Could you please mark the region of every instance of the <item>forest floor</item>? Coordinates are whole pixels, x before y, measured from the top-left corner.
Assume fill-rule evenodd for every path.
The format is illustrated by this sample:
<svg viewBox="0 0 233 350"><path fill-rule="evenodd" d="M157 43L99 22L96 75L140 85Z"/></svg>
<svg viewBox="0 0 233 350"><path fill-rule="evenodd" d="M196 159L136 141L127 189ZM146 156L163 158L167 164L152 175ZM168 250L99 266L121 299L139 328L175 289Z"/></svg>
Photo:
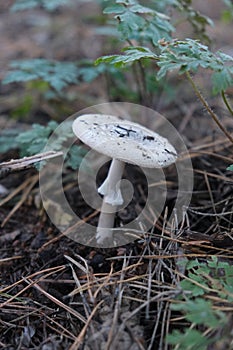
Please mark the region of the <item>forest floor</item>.
<svg viewBox="0 0 233 350"><path fill-rule="evenodd" d="M179 284L183 271L178 266L182 259L197 259L200 263L216 257L232 265L232 208L233 204L232 173L226 169L233 161L232 152L233 146L207 114L187 83L180 78L178 82L172 76L170 89L177 89L175 99L167 100L165 90L150 106L166 117L173 124L184 139L188 148L193 167L194 183L190 205L185 211L182 223L172 222L171 226L167 225L165 211L149 232L142 232L141 238L123 246L112 248L97 248L79 244L60 232L50 221L41 203L38 171L33 168L10 174L1 179L0 198L0 272L1 276L0 295L0 348L9 350L18 349L39 349L44 350L73 349L129 349L169 349L164 339L171 330L190 326L190 322L183 318L181 313L171 312L170 304L180 292ZM15 59L43 57L62 61L97 58L103 54L105 37L97 35L93 20L101 11L95 2L80 3L74 8L63 7L53 13L38 9L13 13L8 11L13 1L5 1L0 4L0 79L4 78L10 61ZM33 103L29 112L19 108L31 90L19 84L0 85L0 130L13 130L19 133L30 128L33 123L45 124L51 120L62 122L66 117L91 105L107 102L109 98L104 79L98 79L91 84L86 83L68 88L66 105L63 101L42 101L39 93L33 91ZM215 20L215 28L208 28L214 50L221 48L232 54L232 30L219 20L219 1L214 1L215 6L198 1L200 9ZM220 116L221 122L228 130L233 131L233 121L220 99L213 96L209 90L208 75L201 74L196 78L214 111ZM233 330L232 305L228 305L226 312L228 324L223 337L223 329L215 330L214 335L220 337L210 350L232 349ZM98 212L93 216L73 184L67 186L66 195L75 210L80 202L83 218L96 226ZM132 175L135 186L134 203L141 203L142 196L146 196L145 181L140 171L136 167ZM167 211L171 207L176 193L175 170L170 168L166 180L171 183L171 190L166 203ZM18 149L0 153L0 163L19 157ZM124 214L116 216L118 223L133 219L134 211L131 204ZM223 310L224 306L216 300L212 289L214 307ZM228 89L229 100L233 95L233 90ZM185 29L180 25L180 34Z"/></svg>

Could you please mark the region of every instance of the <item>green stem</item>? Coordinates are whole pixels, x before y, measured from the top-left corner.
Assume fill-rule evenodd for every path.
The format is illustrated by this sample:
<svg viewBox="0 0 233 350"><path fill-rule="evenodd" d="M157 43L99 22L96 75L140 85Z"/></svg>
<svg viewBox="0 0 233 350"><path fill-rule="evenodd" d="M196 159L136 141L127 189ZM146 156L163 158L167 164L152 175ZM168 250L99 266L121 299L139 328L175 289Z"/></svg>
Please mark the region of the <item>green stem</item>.
<svg viewBox="0 0 233 350"><path fill-rule="evenodd" d="M140 73L143 87L144 95L144 100L143 102L147 104L145 105L149 105L150 101L148 94L146 79L146 73L141 61L139 59L138 64Z"/></svg>
<svg viewBox="0 0 233 350"><path fill-rule="evenodd" d="M136 62L138 68L138 76L137 73L137 69L135 69L135 74L136 82L138 86L140 92L141 102L143 102L147 104L145 105L149 105L149 99L147 91L146 76L146 74L143 66L140 60ZM130 41L132 40L127 39L127 41L131 47L136 46Z"/></svg>
<svg viewBox="0 0 233 350"><path fill-rule="evenodd" d="M233 117L233 110L230 105L227 99L225 92L222 90L221 93L222 98L228 110Z"/></svg>
<svg viewBox="0 0 233 350"><path fill-rule="evenodd" d="M196 85L189 72L186 72L186 75L194 90L197 96L200 100L205 108L208 112L214 121L222 131L229 140L233 143L233 138L223 125L219 120L218 117L211 108L200 91Z"/></svg>

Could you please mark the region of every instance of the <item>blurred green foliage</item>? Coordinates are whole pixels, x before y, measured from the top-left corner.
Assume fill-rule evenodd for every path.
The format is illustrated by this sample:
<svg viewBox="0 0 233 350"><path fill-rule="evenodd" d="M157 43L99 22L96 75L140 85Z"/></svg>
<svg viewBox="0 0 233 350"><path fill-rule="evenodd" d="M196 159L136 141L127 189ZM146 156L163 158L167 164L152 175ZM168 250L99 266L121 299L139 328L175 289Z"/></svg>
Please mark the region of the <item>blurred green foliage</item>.
<svg viewBox="0 0 233 350"><path fill-rule="evenodd" d="M150 76L155 74L153 65L147 64L146 70L136 65L132 72L127 66L125 73L120 65L114 69L108 64L95 65L93 60L80 60L77 62L61 62L42 58L38 59L27 59L10 62L9 71L3 80L3 84L14 83L23 83L37 80L47 82L52 90L62 98L64 98L64 89L73 84L77 85L85 82L89 83L100 76L104 76L107 81L114 82L114 88L109 90L109 86L113 86L113 84L107 84L108 94L110 100L115 98L119 99L124 93L124 99L134 102L142 102L150 103L148 99L149 91L152 92L152 83L156 93L164 88L167 82L156 79L151 79ZM161 39L171 41L176 29L172 20L169 14L171 7L182 14L183 21L187 21L193 26L194 30L199 36L206 37L206 26L211 24L211 20L202 14L192 8L192 2L187 0L166 0L162 2L149 1L125 0L97 0L103 10L102 21L96 20L96 34L108 36L107 45L106 49L111 51L111 45L120 47L124 42L131 45L133 40L138 46L147 45L148 50L151 44L156 47L155 53L158 54L160 49L159 42ZM30 9L38 6L50 11L56 10L60 5L74 6L73 1L54 0L50 1L38 0L16 0L11 9L15 11ZM122 84L122 76L129 72L136 83L136 88L131 84L131 79L124 78L125 84ZM139 86L140 80L144 80L144 94ZM25 102L22 100L22 108L18 109L20 117ZM75 0L75 3L82 3L82 0ZM130 56L131 61L133 52L131 49ZM47 93L46 96L54 96ZM143 101L144 97L148 100Z"/></svg>
<svg viewBox="0 0 233 350"><path fill-rule="evenodd" d="M12 5L11 10L14 11L19 11L26 10L40 6L48 11L53 11L62 5L68 5L70 1L68 0L48 0L50 1L44 0L16 0L14 4Z"/></svg>
<svg viewBox="0 0 233 350"><path fill-rule="evenodd" d="M116 50L117 54L104 55L96 60L83 60L64 62L42 58L18 60L10 63L9 69L3 80L3 84L15 83L26 84L34 82L34 89L38 89L41 98L49 100L57 96L62 100L66 96L64 91L71 85L90 84L94 80L104 76L106 93L110 100L122 100L145 104L149 106L153 104L153 99L163 91L171 91L167 77L167 73L176 71L180 74L192 72L194 75L200 68L212 71L211 77L214 94L223 93L233 84L233 59L230 55L219 51L214 54L206 44L209 40L206 30L207 26L213 25L212 20L193 8L191 0L140 1L136 0L97 0L103 12L100 20L96 20L96 35L104 35L108 38L105 43L107 52ZM71 5L72 1L68 2L61 0L46 1L42 0L16 0L11 9L15 11L29 9L38 6L52 12L62 5ZM189 23L193 29L193 38L179 40L175 37L176 33L176 17L171 16L179 11L179 22L185 21ZM33 102L29 92L12 113L15 117L27 115L33 107ZM231 2L225 0L225 11L232 12ZM175 88L170 97L176 98ZM36 128L33 133L40 132L39 128ZM76 0L77 3L82 3L82 0ZM123 53L118 53L121 48Z"/></svg>
<svg viewBox="0 0 233 350"><path fill-rule="evenodd" d="M233 303L233 266L227 262L221 261L215 256L210 259L202 262L197 259L188 261L182 261L181 265L186 264L187 275L182 276L180 284L180 295L171 304L171 310L183 319L184 326L180 329L175 329L168 335L167 340L169 344L176 346L176 350L184 350L188 349L193 350L199 349L206 350L211 344L215 344L219 337L220 332L222 335L222 340L224 340L224 328L227 327L228 319L227 315L228 307Z"/></svg>

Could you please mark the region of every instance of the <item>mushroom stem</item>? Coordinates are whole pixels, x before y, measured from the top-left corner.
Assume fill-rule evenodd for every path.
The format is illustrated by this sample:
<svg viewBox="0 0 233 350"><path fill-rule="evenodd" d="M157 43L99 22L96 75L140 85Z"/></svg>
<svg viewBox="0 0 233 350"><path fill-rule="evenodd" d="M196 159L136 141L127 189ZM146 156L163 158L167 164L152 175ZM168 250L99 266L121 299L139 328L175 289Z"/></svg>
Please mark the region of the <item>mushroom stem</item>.
<svg viewBox="0 0 233 350"><path fill-rule="evenodd" d="M119 160L115 159L113 159L111 163L109 171L107 177L103 183L98 189L98 192L104 196L104 198L105 202L114 206L122 205L124 201L121 193L119 180L120 181L121 180L125 165L125 163Z"/></svg>
<svg viewBox="0 0 233 350"><path fill-rule="evenodd" d="M125 163L116 159L113 159L106 179L105 180L98 190L98 192L104 195L103 202L102 201L101 211L98 224L96 235L96 239L98 244L102 244L107 239L112 239L112 229L114 225L115 213L117 210L118 205L123 204L123 200L120 189L120 185L119 183L122 177L124 169Z"/></svg>

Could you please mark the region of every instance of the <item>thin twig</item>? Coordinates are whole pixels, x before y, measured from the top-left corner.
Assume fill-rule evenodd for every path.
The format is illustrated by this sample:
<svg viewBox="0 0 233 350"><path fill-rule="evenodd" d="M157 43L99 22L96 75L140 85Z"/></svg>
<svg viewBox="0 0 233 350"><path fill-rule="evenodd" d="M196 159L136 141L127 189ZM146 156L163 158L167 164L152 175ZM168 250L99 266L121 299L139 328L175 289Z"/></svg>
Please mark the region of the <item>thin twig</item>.
<svg viewBox="0 0 233 350"><path fill-rule="evenodd" d="M218 117L211 108L206 100L196 85L189 72L186 72L186 75L194 90L197 96L200 100L205 108L208 112L214 121L222 131L229 140L233 143L233 138L223 125L219 120Z"/></svg>
<svg viewBox="0 0 233 350"><path fill-rule="evenodd" d="M77 350L79 349L84 337L88 327L97 310L103 302L103 300L102 300L95 306L90 315L83 328L79 334L75 341L69 349L70 350Z"/></svg>
<svg viewBox="0 0 233 350"><path fill-rule="evenodd" d="M28 186L23 193L23 194L20 200L14 207L3 221L1 225L1 227L5 227L4 226L9 220L13 215L21 206L25 201L30 193L30 192L35 185L38 181L38 174L36 174L36 175L31 178L33 179L30 179L30 182Z"/></svg>
<svg viewBox="0 0 233 350"><path fill-rule="evenodd" d="M59 266L55 267L47 269L40 271L35 272L37 273L32 274L26 278L30 279L39 275L43 273L47 273L44 277L44 275L40 278L37 281L37 282L45 278L50 275L61 271L65 269L65 266ZM0 304L0 308L2 308L5 306L10 304L13 300L18 298L22 293L28 289L31 285L29 286L27 285L26 287L21 290L15 295L6 301L4 303ZM0 290L0 295L8 290L13 288L22 283L25 279L23 278L11 285L3 288L3 289Z"/></svg>
<svg viewBox="0 0 233 350"><path fill-rule="evenodd" d="M24 170L32 167L35 163L59 156L63 155L63 152L50 151L48 152L40 153L35 155L18 159L13 159L7 162L0 163L0 178L6 177L7 176L11 173L18 171Z"/></svg>
<svg viewBox="0 0 233 350"><path fill-rule="evenodd" d="M217 228L218 226L218 230L220 233L219 222L219 218L218 213L217 213L215 204L211 188L209 181L208 175L204 171L204 176L206 184L209 194L212 205L213 210L215 215L216 222Z"/></svg>
<svg viewBox="0 0 233 350"><path fill-rule="evenodd" d="M6 197L0 202L0 207L7 203L10 200L20 192L27 187L30 182L31 182L31 178L27 178L24 182L13 191Z"/></svg>
<svg viewBox="0 0 233 350"><path fill-rule="evenodd" d="M92 218L99 214L100 210L96 210L88 216L75 223L73 226L69 227L63 232L59 235L53 238L49 241L44 244L41 248L39 248L38 252L40 253L48 246L55 243L55 242L59 241L62 237L67 236L71 234L73 230L81 226L86 222Z"/></svg>
<svg viewBox="0 0 233 350"><path fill-rule="evenodd" d="M73 309L56 298L47 292L41 287L36 283L31 280L24 278L24 281L28 283L30 287L32 286L34 287L43 294L50 300L74 316L84 323L86 324L87 320L77 311Z"/></svg>
<svg viewBox="0 0 233 350"><path fill-rule="evenodd" d="M233 110L229 103L229 102L226 95L224 91L222 89L221 94L222 98L228 110L233 117Z"/></svg>

